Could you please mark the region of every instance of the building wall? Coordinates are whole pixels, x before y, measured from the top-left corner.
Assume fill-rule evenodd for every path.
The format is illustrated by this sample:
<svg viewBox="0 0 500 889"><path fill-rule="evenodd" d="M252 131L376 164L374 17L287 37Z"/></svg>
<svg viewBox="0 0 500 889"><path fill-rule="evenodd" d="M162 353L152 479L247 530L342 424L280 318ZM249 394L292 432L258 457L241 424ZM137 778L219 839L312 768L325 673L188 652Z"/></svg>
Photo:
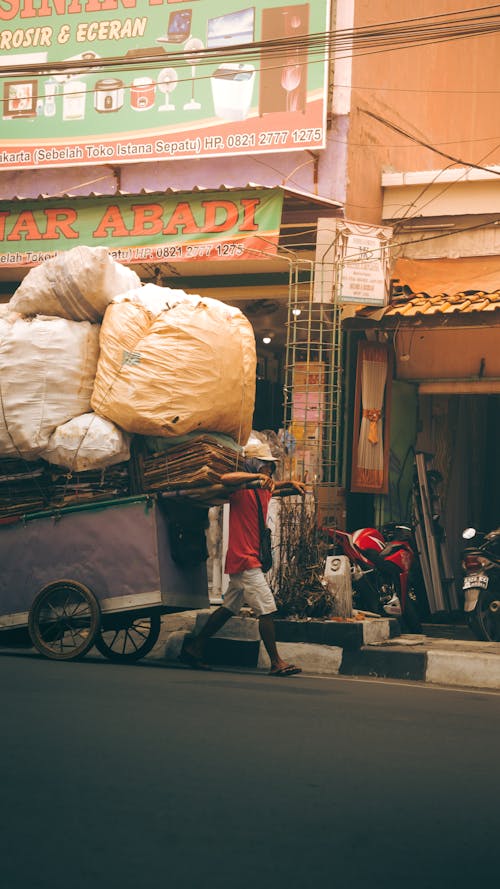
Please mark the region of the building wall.
<svg viewBox="0 0 500 889"><path fill-rule="evenodd" d="M346 218L363 222L378 222L381 218L381 171L439 170L451 163L449 159L406 138L368 116L365 112L372 112L443 152L467 162L493 164L500 162L498 135L500 128L500 104L494 92L500 47L500 34L496 34L381 52L373 51L364 55L354 54L348 160L348 189ZM356 0L355 28L416 18L418 23L425 16L472 10L479 5L473 0L433 0L432 4L415 4L414 0Z"/></svg>

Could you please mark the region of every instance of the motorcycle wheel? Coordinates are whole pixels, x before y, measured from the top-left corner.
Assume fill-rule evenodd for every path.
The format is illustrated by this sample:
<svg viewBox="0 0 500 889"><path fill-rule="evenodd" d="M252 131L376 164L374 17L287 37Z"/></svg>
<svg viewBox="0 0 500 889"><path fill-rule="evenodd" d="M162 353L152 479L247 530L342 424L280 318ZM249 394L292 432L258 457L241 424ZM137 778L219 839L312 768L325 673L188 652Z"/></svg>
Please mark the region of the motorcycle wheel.
<svg viewBox="0 0 500 889"><path fill-rule="evenodd" d="M500 609L492 611L490 607L492 603L500 602L500 592L491 589L480 591L476 607L469 617L469 625L473 633L480 641L500 642Z"/></svg>

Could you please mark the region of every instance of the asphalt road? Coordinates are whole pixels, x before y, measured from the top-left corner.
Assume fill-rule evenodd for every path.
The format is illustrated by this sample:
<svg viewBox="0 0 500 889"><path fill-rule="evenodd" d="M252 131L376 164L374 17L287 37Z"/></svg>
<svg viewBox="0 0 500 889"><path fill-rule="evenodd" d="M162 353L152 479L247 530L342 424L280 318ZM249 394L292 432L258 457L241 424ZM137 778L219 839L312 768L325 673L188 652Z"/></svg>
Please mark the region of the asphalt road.
<svg viewBox="0 0 500 889"><path fill-rule="evenodd" d="M298 678L282 679L224 672L199 673L157 665L119 666L103 661L60 664L25 654L0 654L1 746L0 817L0 884L3 889L79 889L90 887L205 889L356 887L467 887L497 884L500 787L496 771L500 730L500 695L367 680Z"/></svg>

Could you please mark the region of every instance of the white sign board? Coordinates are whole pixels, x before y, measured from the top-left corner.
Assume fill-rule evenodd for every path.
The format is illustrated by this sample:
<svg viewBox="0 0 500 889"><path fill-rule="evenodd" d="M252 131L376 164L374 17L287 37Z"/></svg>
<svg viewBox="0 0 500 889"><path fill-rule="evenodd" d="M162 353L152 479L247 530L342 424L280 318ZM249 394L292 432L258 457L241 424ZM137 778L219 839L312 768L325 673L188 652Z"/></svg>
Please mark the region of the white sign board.
<svg viewBox="0 0 500 889"><path fill-rule="evenodd" d="M385 276L384 257L385 251L379 238L354 234L347 236L343 266L341 272L341 302L358 303L382 306L385 304Z"/></svg>
<svg viewBox="0 0 500 889"><path fill-rule="evenodd" d="M314 301L331 302L335 300L344 304L353 304L383 306L387 304L388 296L388 249L393 230L386 227L371 226L339 220L324 219L318 221L318 235L316 257Z"/></svg>

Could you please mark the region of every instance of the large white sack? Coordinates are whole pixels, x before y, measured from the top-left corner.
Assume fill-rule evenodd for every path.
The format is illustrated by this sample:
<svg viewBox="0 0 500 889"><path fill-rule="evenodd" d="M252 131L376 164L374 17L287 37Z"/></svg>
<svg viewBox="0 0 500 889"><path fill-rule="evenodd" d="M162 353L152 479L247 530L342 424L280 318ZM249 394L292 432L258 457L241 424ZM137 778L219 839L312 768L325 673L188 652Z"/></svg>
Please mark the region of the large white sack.
<svg viewBox="0 0 500 889"><path fill-rule="evenodd" d="M10 317L0 316L0 456L22 456L27 459L36 459L47 445L51 435L56 428L73 417L88 412L99 352L99 325L38 316L32 319L25 319L15 315Z"/></svg>
<svg viewBox="0 0 500 889"><path fill-rule="evenodd" d="M162 312L173 308L181 303L195 307L202 303L212 308L214 312L219 314L224 321L233 318L242 318L241 310L218 300L193 294L187 294L184 290L168 288L149 283L121 294L113 300L113 303L126 302L136 302L142 304L152 315L158 315Z"/></svg>
<svg viewBox="0 0 500 889"><path fill-rule="evenodd" d="M134 271L113 260L106 247L90 247L82 245L61 253L30 270L11 299L9 304L12 310L27 315L43 314L56 316L72 320L101 321L107 306L116 295L140 286L140 279Z"/></svg>
<svg viewBox="0 0 500 889"><path fill-rule="evenodd" d="M57 428L50 437L48 444L41 455L47 462L67 468L74 472L80 472L107 467L130 459L130 436L110 421L103 418L92 412L88 412L72 419Z"/></svg>
<svg viewBox="0 0 500 889"><path fill-rule="evenodd" d="M164 311L172 308L181 302L196 305L201 301L200 295L188 295L184 290L168 288L149 283L130 290L116 297L113 301L114 303L123 302L137 302L144 306L152 315L157 315ZM204 300L207 302L211 300Z"/></svg>
<svg viewBox="0 0 500 889"><path fill-rule="evenodd" d="M240 310L217 301L190 297L155 315L139 302L123 300L111 304L106 311L101 330L100 344L101 350L91 403L94 410L130 432L153 436L170 437L197 431L225 432L241 444L247 441L251 428L255 397L256 350L252 326Z"/></svg>

